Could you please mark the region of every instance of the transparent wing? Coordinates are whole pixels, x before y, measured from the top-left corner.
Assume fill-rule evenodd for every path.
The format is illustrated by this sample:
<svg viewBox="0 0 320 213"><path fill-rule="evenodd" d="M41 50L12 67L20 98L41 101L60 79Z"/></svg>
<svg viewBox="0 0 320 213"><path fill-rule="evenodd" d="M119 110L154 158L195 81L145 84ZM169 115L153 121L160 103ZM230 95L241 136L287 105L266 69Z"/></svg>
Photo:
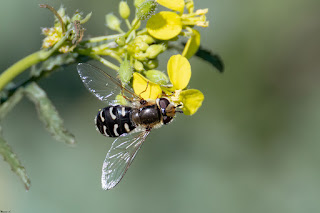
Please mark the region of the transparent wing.
<svg viewBox="0 0 320 213"><path fill-rule="evenodd" d="M132 91L122 86L121 82L115 78L106 73L100 69L92 65L84 63L79 63L77 67L78 72L80 77L87 89L95 95L99 100L104 101L115 99L113 98L120 93L130 98L139 99L139 96L138 96Z"/></svg>
<svg viewBox="0 0 320 213"><path fill-rule="evenodd" d="M101 179L102 187L105 190L111 189L117 185L125 174L129 167L133 161L138 151L141 147L146 138L150 132L146 130L139 133L128 134L124 136L121 136L114 141L111 147L106 156L102 169L102 175Z"/></svg>

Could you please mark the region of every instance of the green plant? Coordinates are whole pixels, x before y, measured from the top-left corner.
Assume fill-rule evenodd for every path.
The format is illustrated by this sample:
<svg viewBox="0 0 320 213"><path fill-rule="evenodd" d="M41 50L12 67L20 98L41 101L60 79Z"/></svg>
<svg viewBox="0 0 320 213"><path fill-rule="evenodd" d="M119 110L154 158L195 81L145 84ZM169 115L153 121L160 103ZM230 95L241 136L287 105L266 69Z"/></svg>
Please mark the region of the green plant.
<svg viewBox="0 0 320 213"><path fill-rule="evenodd" d="M135 14L133 21L129 21L131 11L126 1L119 1L119 11L120 19L112 13L106 15L106 23L108 27L116 32L116 34L84 39L84 24L90 20L91 13L83 17L81 13L77 12L70 17L66 13L66 9L61 7L58 11L48 5L40 5L40 7L49 9L55 16L54 25L50 28L45 28L41 31L45 36L42 45L42 49L22 59L3 72L0 76L0 96L1 100L0 113L0 121L4 118L13 107L25 96L35 104L40 119L54 138L71 145L75 143L75 137L64 128L62 119L43 89L37 85L37 81L51 74L56 67L91 59L99 61L105 66L115 71L123 84L132 87L135 92L145 99L154 99L165 94L177 105L181 105L183 111L187 116L195 113L201 105L204 98L203 94L197 89L186 89L191 77L191 68L188 59L194 55L202 58L210 63L220 71L223 72L223 64L219 57L200 47L200 33L194 27L208 27L209 22L205 19L208 9L200 10L194 10L194 0L134 0ZM0 153L23 182L27 190L30 186L30 181L24 168L8 144L0 134ZM167 69L167 74L157 69L159 61L158 56L162 53L171 50L181 52L181 54L173 55L168 62ZM17 76L31 67L30 77L21 84L17 85L12 82ZM166 11L154 12L159 4L167 8ZM114 64L107 59L109 57L115 59L119 64ZM127 31L123 30L121 26L121 20L125 23ZM146 26L141 28L141 21L147 20ZM184 37L188 41L183 43L179 40ZM121 104L121 93L117 99Z"/></svg>

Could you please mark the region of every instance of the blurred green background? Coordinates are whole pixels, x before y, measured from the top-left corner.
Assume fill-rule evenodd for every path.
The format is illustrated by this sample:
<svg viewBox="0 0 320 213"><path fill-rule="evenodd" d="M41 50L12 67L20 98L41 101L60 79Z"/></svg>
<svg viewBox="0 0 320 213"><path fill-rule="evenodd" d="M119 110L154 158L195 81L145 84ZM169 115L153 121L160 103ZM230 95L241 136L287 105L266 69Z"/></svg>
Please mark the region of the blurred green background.
<svg viewBox="0 0 320 213"><path fill-rule="evenodd" d="M209 8L210 28L201 29L203 45L222 56L226 66L225 74L218 74L208 63L193 57L191 63L193 72L190 87L199 89L206 95L202 108L192 117L181 115L170 125L152 132L122 182L112 191L103 191L100 186L101 165L112 141L96 132L93 121L98 109L105 106L87 91L77 75L75 64L60 70L40 82L60 112L68 129L75 134L78 144L74 149L56 141L46 131L38 119L33 105L26 99L16 107L2 123L5 137L25 166L32 182L31 188L27 193L18 178L4 161L0 159L0 210L9 210L13 213L55 212L191 212L247 213L251 212L272 213L320 212L320 83L320 0L241 1L235 0L195 0L197 8ZM78 1L2 0L0 10L0 71L4 69L23 57L39 49L43 38L39 28L52 26L53 17L49 11L38 7L38 3L47 3L57 8L63 3L70 15L77 9L86 13L93 11L92 19L85 26L87 36L96 36L109 33L104 24L104 14L113 11L117 13L118 1L104 0Z"/></svg>

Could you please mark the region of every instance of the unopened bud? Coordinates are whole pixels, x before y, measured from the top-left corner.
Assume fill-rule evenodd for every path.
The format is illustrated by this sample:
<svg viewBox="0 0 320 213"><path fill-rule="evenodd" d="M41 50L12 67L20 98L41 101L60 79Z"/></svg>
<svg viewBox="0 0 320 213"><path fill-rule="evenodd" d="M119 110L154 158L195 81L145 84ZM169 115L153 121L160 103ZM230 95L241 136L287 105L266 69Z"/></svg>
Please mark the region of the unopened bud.
<svg viewBox="0 0 320 213"><path fill-rule="evenodd" d="M126 43L125 38L121 36L122 37L118 37L115 41L119 46L124 46Z"/></svg>
<svg viewBox="0 0 320 213"><path fill-rule="evenodd" d="M121 81L121 82L125 83L125 84L129 82L132 77L132 73L133 73L129 60L123 60L123 61L120 65L119 73L119 77Z"/></svg>
<svg viewBox="0 0 320 213"><path fill-rule="evenodd" d="M148 58L154 59L155 58L166 49L164 45L159 44L156 44L149 46L147 50L146 51L146 52L148 56Z"/></svg>
<svg viewBox="0 0 320 213"><path fill-rule="evenodd" d="M138 60L143 61L147 59L147 55L145 53L141 52L138 52L134 54L133 57Z"/></svg>
<svg viewBox="0 0 320 213"><path fill-rule="evenodd" d="M119 31L121 22L120 21L116 16L111 13L107 15L106 16L106 23L109 28L116 31Z"/></svg>
<svg viewBox="0 0 320 213"><path fill-rule="evenodd" d="M144 66L143 65L140 61L136 60L135 60L134 64L134 68L136 71L140 71L144 70Z"/></svg>
<svg viewBox="0 0 320 213"><path fill-rule="evenodd" d="M140 38L140 39L148 44L151 44L155 42L155 41L151 36L147 35L141 35L136 38Z"/></svg>
<svg viewBox="0 0 320 213"><path fill-rule="evenodd" d="M134 0L134 6L137 8L143 3L147 0Z"/></svg>
<svg viewBox="0 0 320 213"><path fill-rule="evenodd" d="M130 9L126 1L120 1L119 6L119 12L120 16L124 19L128 19L130 15Z"/></svg>
<svg viewBox="0 0 320 213"><path fill-rule="evenodd" d="M157 84L162 85L166 85L169 81L169 80L168 76L164 73L158 70L150 70L146 72L145 71L145 76L151 81Z"/></svg>
<svg viewBox="0 0 320 213"><path fill-rule="evenodd" d="M153 15L157 7L157 3L153 0L146 0L148 1L144 1L137 9L137 13L136 14L139 20L144 20Z"/></svg>

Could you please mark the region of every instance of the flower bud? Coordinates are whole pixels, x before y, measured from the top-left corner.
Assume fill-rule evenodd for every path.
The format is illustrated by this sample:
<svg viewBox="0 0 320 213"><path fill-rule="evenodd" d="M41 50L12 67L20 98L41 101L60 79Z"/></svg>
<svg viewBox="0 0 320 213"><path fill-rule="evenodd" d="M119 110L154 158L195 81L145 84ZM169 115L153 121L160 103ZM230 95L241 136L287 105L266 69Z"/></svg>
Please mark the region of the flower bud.
<svg viewBox="0 0 320 213"><path fill-rule="evenodd" d="M128 105L128 101L125 99L123 95L119 94L119 96L118 94L113 102L114 105Z"/></svg>
<svg viewBox="0 0 320 213"><path fill-rule="evenodd" d="M147 0L134 0L134 6L137 8L143 3Z"/></svg>
<svg viewBox="0 0 320 213"><path fill-rule="evenodd" d="M142 41L148 43L146 44L151 44L155 42L155 41L151 36L147 35L141 35L136 38L140 38Z"/></svg>
<svg viewBox="0 0 320 213"><path fill-rule="evenodd" d="M145 73L146 78L147 78L151 81L157 84L162 85L166 85L169 81L169 80L168 76L164 73L158 70L150 70L146 72Z"/></svg>
<svg viewBox="0 0 320 213"><path fill-rule="evenodd" d="M76 13L72 16L71 21L72 22L73 22L77 20L78 21L82 20L80 19L82 18L80 13Z"/></svg>
<svg viewBox="0 0 320 213"><path fill-rule="evenodd" d="M119 31L121 22L120 21L116 16L111 13L107 15L106 16L106 23L109 28L116 31Z"/></svg>
<svg viewBox="0 0 320 213"><path fill-rule="evenodd" d="M114 41L120 46L124 46L126 43L125 38L121 36L119 37Z"/></svg>
<svg viewBox="0 0 320 213"><path fill-rule="evenodd" d="M119 6L119 12L120 16L124 19L128 19L130 15L130 9L126 1L120 1Z"/></svg>
<svg viewBox="0 0 320 213"><path fill-rule="evenodd" d="M134 69L138 71L140 71L144 70L144 66L143 65L140 61L136 60L135 59L134 65Z"/></svg>
<svg viewBox="0 0 320 213"><path fill-rule="evenodd" d="M124 60L120 65L119 73L119 77L121 81L121 82L125 83L125 84L129 82L132 77L132 73L133 73L130 63L128 60Z"/></svg>
<svg viewBox="0 0 320 213"><path fill-rule="evenodd" d="M146 0L148 1L144 1L137 9L137 13L136 14L139 20L144 20L148 18L149 17L154 14L155 10L156 10L157 4L154 0Z"/></svg>
<svg viewBox="0 0 320 213"><path fill-rule="evenodd" d="M155 58L161 53L164 51L165 51L166 47L163 45L159 44L155 44L150 46L149 46L147 50L146 51L146 52L148 56L148 58L154 59Z"/></svg>
<svg viewBox="0 0 320 213"><path fill-rule="evenodd" d="M138 52L134 54L133 57L138 60L141 61L142 61L146 60L147 56L145 53L141 52Z"/></svg>

